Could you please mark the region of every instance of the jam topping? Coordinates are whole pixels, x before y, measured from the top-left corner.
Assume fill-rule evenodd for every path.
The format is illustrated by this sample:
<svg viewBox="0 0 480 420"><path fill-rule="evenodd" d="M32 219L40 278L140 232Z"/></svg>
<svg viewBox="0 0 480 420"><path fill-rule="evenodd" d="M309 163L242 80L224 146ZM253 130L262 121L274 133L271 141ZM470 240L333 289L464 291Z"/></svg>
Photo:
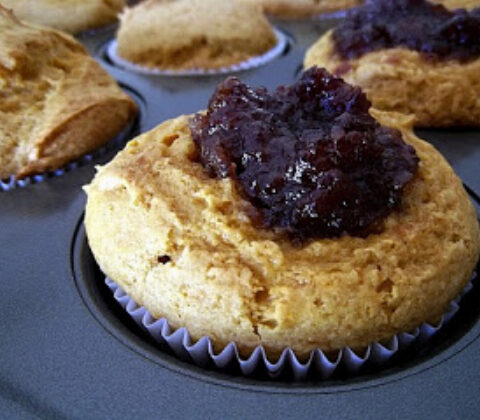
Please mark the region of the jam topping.
<svg viewBox="0 0 480 420"><path fill-rule="evenodd" d="M433 4L425 0L368 0L363 7L350 11L346 19L333 31L333 37L337 53L344 58L349 59L360 57L366 53L377 50L402 46L442 59L456 59L460 61L466 61L480 56L480 7L469 12L464 9L448 10L442 5Z"/></svg>
<svg viewBox="0 0 480 420"><path fill-rule="evenodd" d="M358 87L353 87L324 70L314 67L306 72L295 85L277 88L272 94L264 88L253 89L232 77L217 87L205 114L197 114L190 123L193 138L198 148L200 161L212 177L222 178L231 177L242 195L253 204L258 213L253 222L286 234L300 241L310 238L335 237L345 233L365 236L374 225L399 205L404 187L412 178L418 167L418 159L413 148L403 142L400 131L380 126L369 114L370 103Z"/></svg>

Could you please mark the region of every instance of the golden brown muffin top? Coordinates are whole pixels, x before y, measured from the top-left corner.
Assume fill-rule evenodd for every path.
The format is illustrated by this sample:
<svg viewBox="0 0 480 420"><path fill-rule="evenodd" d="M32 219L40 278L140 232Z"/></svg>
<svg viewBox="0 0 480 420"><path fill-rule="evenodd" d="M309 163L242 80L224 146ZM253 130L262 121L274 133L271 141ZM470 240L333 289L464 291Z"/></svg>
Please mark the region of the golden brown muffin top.
<svg viewBox="0 0 480 420"><path fill-rule="evenodd" d="M450 9L456 9L461 8L472 9L478 7L480 7L480 0L433 0L434 3L440 3L444 5L446 7Z"/></svg>
<svg viewBox="0 0 480 420"><path fill-rule="evenodd" d="M186 326L194 339L210 334L217 350L232 340L237 343L242 354L247 355L258 344L264 345L269 355L278 355L286 346L292 346L298 355L305 356L311 349L336 350L346 345L360 349L372 341L388 339L395 333L409 330L425 321L435 322L468 280L478 258L479 232L475 212L460 181L446 161L433 147L413 136L410 117L372 110L372 115L382 124L401 130L405 141L414 146L421 160L419 171L405 191L403 205L388 216L382 232L362 238L345 235L339 238L315 240L300 248L268 229L257 229L247 215L249 204L240 197L231 179L212 179L197 161L195 148L185 115L167 122L133 140L112 162L101 168L87 191L86 225L90 245L102 270L156 317L165 316L174 327ZM169 256L167 263L159 256Z"/></svg>
<svg viewBox="0 0 480 420"><path fill-rule="evenodd" d="M76 33L110 24L117 20L117 16L126 5L126 0L21 0L2 0L1 4L6 7L11 8L19 18L33 23L40 24L71 33Z"/></svg>
<svg viewBox="0 0 480 420"><path fill-rule="evenodd" d="M245 0L261 5L266 14L282 18L298 18L311 16L322 13L334 12L359 6L363 4L365 0ZM450 9L463 8L472 9L480 6L480 0L430 0L435 3L441 3Z"/></svg>
<svg viewBox="0 0 480 420"><path fill-rule="evenodd" d="M245 0L259 5L263 8L264 12L270 15L281 18L302 18L317 15L321 13L326 13L339 11L360 5L364 1L360 0Z"/></svg>
<svg viewBox="0 0 480 420"><path fill-rule="evenodd" d="M420 52L401 47L384 49L366 54L356 59L345 60L336 53L331 30L324 35L307 51L304 61L305 69L314 65L324 67L331 72L342 77L347 82L361 87L375 108L415 115L417 121L414 125L423 127L478 126L480 119L480 103L478 99L480 90L480 59L464 63L454 60L427 60Z"/></svg>
<svg viewBox="0 0 480 420"><path fill-rule="evenodd" d="M83 46L68 35L61 32L20 22L12 13L0 6L0 84L2 100L0 102L0 177L5 178L12 174L20 174L26 170L31 163L40 158L44 152L55 140L61 134L62 128L78 115L93 105L113 100L126 101L133 112L135 105L119 88L114 81L87 53Z"/></svg>

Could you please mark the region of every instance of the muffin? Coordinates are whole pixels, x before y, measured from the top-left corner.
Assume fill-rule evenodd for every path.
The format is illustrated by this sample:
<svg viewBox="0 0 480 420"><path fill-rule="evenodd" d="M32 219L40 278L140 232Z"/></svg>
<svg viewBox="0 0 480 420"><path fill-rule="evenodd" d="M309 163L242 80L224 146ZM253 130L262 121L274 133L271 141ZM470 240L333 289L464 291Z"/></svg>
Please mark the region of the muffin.
<svg viewBox="0 0 480 420"><path fill-rule="evenodd" d="M276 45L277 38L273 29L257 5L247 3L240 0L147 0L127 10L122 14L120 26L117 36L118 54L121 58L148 68L166 70L217 69L234 65L263 54Z"/></svg>
<svg viewBox="0 0 480 420"><path fill-rule="evenodd" d="M334 12L354 7L359 5L364 2L360 0L280 0L245 0L260 4L263 8L264 12L270 15L281 18L299 18L312 16L324 13Z"/></svg>
<svg viewBox="0 0 480 420"><path fill-rule="evenodd" d="M233 77L218 88L206 113L172 119L131 141L110 163L100 169L91 184L85 188L88 196L85 221L89 244L101 269L156 318L165 317L175 329L185 325L194 340L208 334L217 351L233 340L243 356L261 344L272 358L290 346L301 359L314 349L332 352L347 346L358 350L423 323L437 321L471 277L479 252L479 228L475 213L463 186L443 157L431 146L413 135L411 117L371 109L363 93L321 70L312 69L295 86L280 88L271 95L264 89L251 90ZM229 136L230 149L219 138Z"/></svg>
<svg viewBox="0 0 480 420"><path fill-rule="evenodd" d="M14 175L18 178L59 168L66 163L105 144L124 128L136 113L136 105L117 85L113 79L87 53L84 47L68 35L48 28L32 26L19 21L7 10L0 7L0 81L2 96L0 103L0 179Z"/></svg>
<svg viewBox="0 0 480 420"><path fill-rule="evenodd" d="M351 12L345 21L332 31L327 32L307 52L304 63L305 69L314 65L322 66L342 77L348 82L362 87L375 108L415 115L417 126L478 126L480 119L480 31L480 8L468 13L464 10L450 11L439 5L433 5L424 0L401 0L397 2L377 0L369 2L363 7Z"/></svg>
<svg viewBox="0 0 480 420"><path fill-rule="evenodd" d="M97 28L117 22L117 16L126 5L126 0L18 0L1 0L2 5L13 10L16 16L22 20L51 27L71 33L75 34L80 32Z"/></svg>

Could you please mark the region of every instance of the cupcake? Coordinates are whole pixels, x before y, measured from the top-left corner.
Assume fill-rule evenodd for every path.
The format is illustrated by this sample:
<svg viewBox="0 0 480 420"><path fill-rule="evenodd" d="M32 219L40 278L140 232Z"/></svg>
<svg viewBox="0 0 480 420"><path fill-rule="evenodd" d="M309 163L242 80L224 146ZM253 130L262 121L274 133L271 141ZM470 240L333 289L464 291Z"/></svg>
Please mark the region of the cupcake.
<svg viewBox="0 0 480 420"><path fill-rule="evenodd" d="M16 15L21 19L26 21L51 27L71 33L76 34L80 32L94 29L117 22L117 16L126 5L126 0L18 0L2 0L2 5L13 10Z"/></svg>
<svg viewBox="0 0 480 420"><path fill-rule="evenodd" d="M316 65L325 67L348 82L362 87L376 109L416 115L416 126L478 126L480 119L480 45L480 9L450 11L440 5L434 5L424 0L402 0L395 2L387 0L370 0L365 6L349 13L347 18L333 30L328 32L307 51L304 63L305 68Z"/></svg>
<svg viewBox="0 0 480 420"><path fill-rule="evenodd" d="M247 0L261 5L266 14L281 18L299 18L313 16L323 13L335 12L351 8L359 5L364 2L360 0L280 0Z"/></svg>
<svg viewBox="0 0 480 420"><path fill-rule="evenodd" d="M382 342L426 322L436 322L469 280L479 255L479 229L475 211L460 181L443 157L431 146L414 136L410 117L374 110L360 90L316 67L305 73L297 84L268 93L264 88L252 89L232 77L217 88L205 113L172 119L131 141L110 163L100 169L91 184L85 188L88 196L85 219L89 244L101 269L156 318L165 317L173 328L186 327L194 341L209 335L216 352L233 341L244 358L260 345L272 359L290 347L300 359L306 359L314 348L330 353L346 347L361 350L373 342Z"/></svg>
<svg viewBox="0 0 480 420"><path fill-rule="evenodd" d="M56 169L73 160L104 145L123 129L136 113L136 105L117 85L113 79L87 53L84 47L68 35L48 28L32 26L19 21L7 10L0 7L0 82L2 94L0 105L0 179L5 179L13 175L19 178Z"/></svg>
<svg viewBox="0 0 480 420"><path fill-rule="evenodd" d="M173 71L200 69L206 70L230 67L267 52L277 44L277 36L258 6L239 0L224 1L220 0L147 0L127 10L122 14L120 26L117 36L117 52L119 57L146 68Z"/></svg>

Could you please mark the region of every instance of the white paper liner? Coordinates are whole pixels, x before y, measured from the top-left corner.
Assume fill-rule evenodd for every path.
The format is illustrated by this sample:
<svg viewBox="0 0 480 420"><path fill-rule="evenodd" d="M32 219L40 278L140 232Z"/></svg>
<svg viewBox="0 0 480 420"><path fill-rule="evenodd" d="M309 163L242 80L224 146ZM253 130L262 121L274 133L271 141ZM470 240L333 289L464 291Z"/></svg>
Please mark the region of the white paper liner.
<svg viewBox="0 0 480 420"><path fill-rule="evenodd" d="M20 179L15 179L15 176L13 175L6 179L0 179L0 192L4 191L4 192L42 182L49 178L58 177L70 172L90 162L94 159L99 158L114 148L117 147L123 143L131 132L134 125L134 120L130 121L122 131L117 134L114 138L110 140L103 146L92 153L86 154L58 169L44 173L30 176Z"/></svg>
<svg viewBox="0 0 480 420"><path fill-rule="evenodd" d="M274 28L277 39L277 44L271 49L262 55L253 57L240 63L230 66L217 69L206 69L170 70L164 70L152 68L133 63L119 56L117 50L117 41L113 40L107 45L106 52L110 60L117 66L129 71L148 75L169 76L196 76L222 74L247 70L261 66L278 57L284 52L288 44L288 40L286 35Z"/></svg>
<svg viewBox="0 0 480 420"><path fill-rule="evenodd" d="M363 6L359 5L357 6L343 9L332 12L327 12L318 14L313 18L316 19L345 19L348 15L348 14L357 10L361 8Z"/></svg>
<svg viewBox="0 0 480 420"><path fill-rule="evenodd" d="M344 10L338 10L340 11L322 13L318 14L313 17L313 19L344 19L347 15L347 14L351 9L346 9Z"/></svg>
<svg viewBox="0 0 480 420"><path fill-rule="evenodd" d="M414 342L420 343L426 341L444 326L458 311L460 299L474 287L470 281L462 292L450 305L447 311L436 325L424 323L410 332L400 333L392 337L388 343L382 344L377 342L370 344L361 355L348 347L342 348L332 360L322 350L318 349L312 351L309 359L305 363L300 362L291 348L286 348L277 361L273 363L269 360L263 347L259 345L247 359L243 359L239 354L236 344L231 341L219 354L215 353L210 338L205 336L195 342L191 338L189 332L183 327L173 331L165 317L155 320L145 307L137 305L114 281L107 277L104 281L113 294L114 298L142 329L146 330L156 342L169 348L182 360L191 360L197 365L204 368L215 368L223 370L237 365L244 376L253 376L258 372L266 372L270 378L275 379L282 375L285 369L290 369L293 376L294 381L301 381L313 376L316 379L327 379L338 369L351 374L357 373L367 362L378 367L389 361L394 354L409 347Z"/></svg>
<svg viewBox="0 0 480 420"><path fill-rule="evenodd" d="M277 19L282 21L289 20L287 21L298 20L303 20L307 19L314 20L327 20L331 19L334 20L345 19L348 13L359 8L358 5L357 7L353 7L345 9L337 10L338 11L322 12L304 17L300 17L294 18L290 17L276 17L273 14L272 18Z"/></svg>

